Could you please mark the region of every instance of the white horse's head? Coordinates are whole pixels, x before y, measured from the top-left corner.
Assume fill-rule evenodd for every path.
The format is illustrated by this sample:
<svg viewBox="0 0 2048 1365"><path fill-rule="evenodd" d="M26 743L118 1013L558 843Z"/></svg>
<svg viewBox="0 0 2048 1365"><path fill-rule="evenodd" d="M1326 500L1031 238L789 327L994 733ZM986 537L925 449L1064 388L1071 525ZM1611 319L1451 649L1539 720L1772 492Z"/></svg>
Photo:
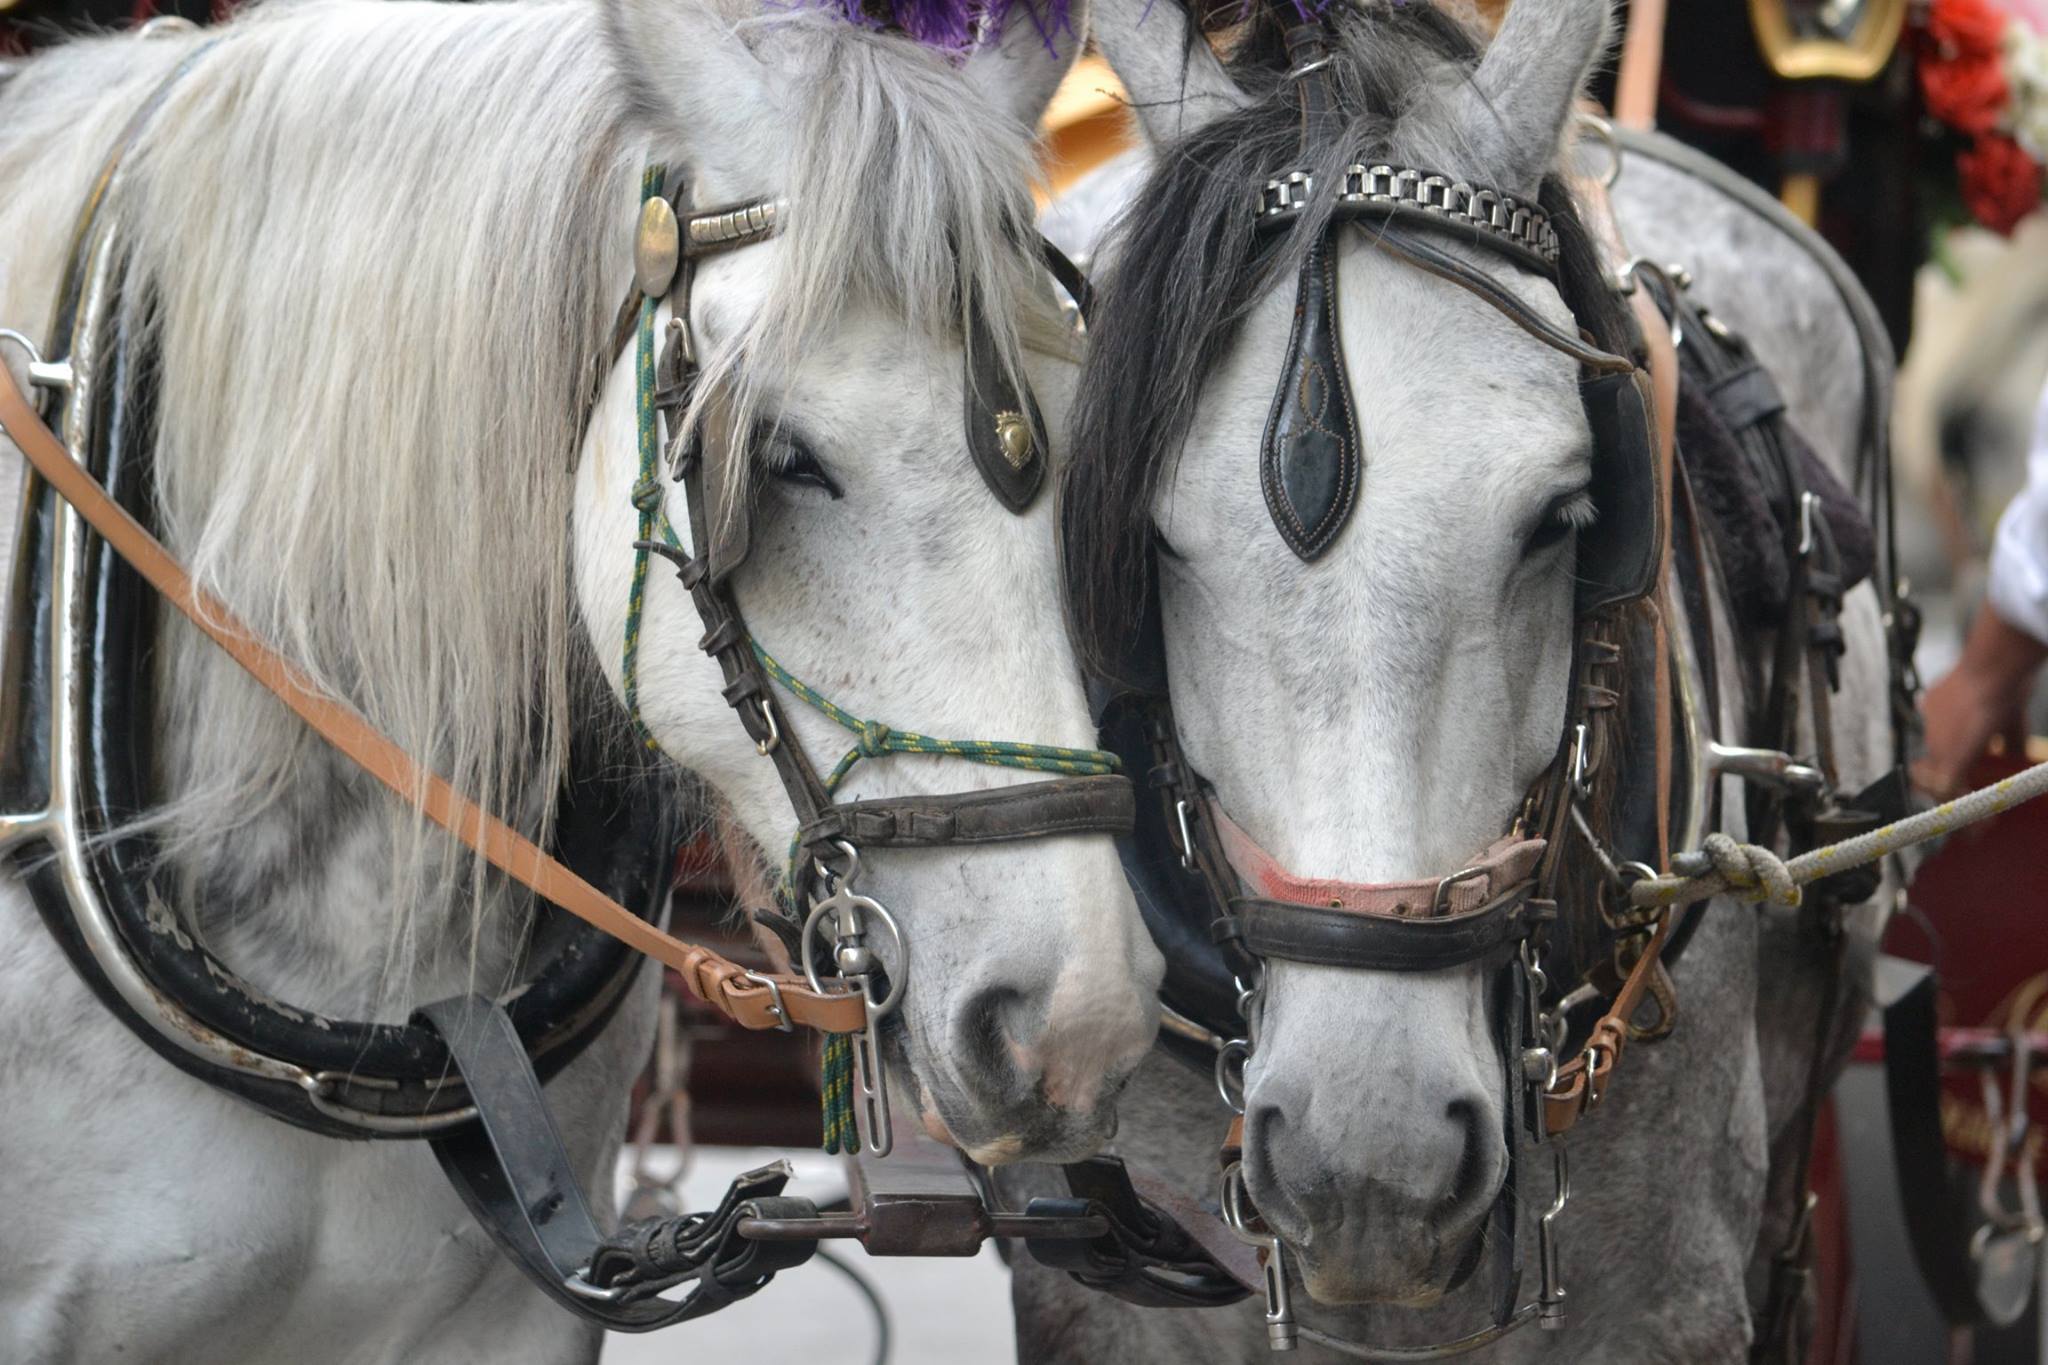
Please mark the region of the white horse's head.
<svg viewBox="0 0 2048 1365"><path fill-rule="evenodd" d="M617 0L608 24L617 59L653 132L650 153L687 182L689 204L704 210L777 195L788 201L781 235L702 262L691 287L689 326L710 384L734 396L748 462L722 490L751 517L751 549L731 580L749 630L783 666L857 717L928 735L1091 747L1093 733L1058 600L1050 489L1020 516L997 501L970 458L963 418L968 311L984 322L996 353L982 359L1031 384L1050 432L1062 430L1074 383L1073 353L1030 239L1033 128L1079 43L1075 33L1015 6L997 38L963 59L774 0L722 11L682 0ZM926 1126L985 1161L1082 1155L1109 1135L1118 1090L1151 1041L1160 961L1141 925L1107 836L1070 835L1009 843L863 851L859 891L891 907L911 951L904 997L884 1049L913 1075ZM715 789L779 878L796 822L779 778L723 700L720 668L699 650L700 620L672 574L658 570L649 582L638 660L638 707L655 740ZM585 451L577 498L578 584L583 611L617 680L635 527L632 365L619 365ZM988 788L1048 776L930 756L873 755L857 763L836 795L843 800ZM857 738L786 691L776 697L779 719L823 773ZM684 491L664 479L671 521L687 527ZM883 939L884 967L902 974L906 965Z"/></svg>
<svg viewBox="0 0 2048 1365"><path fill-rule="evenodd" d="M1184 747L1226 811L1292 874L1367 884L1444 876L1498 839L1557 749L1572 657L1575 543L1590 514L1591 443L1574 363L1468 293L1372 247L1373 224L1337 232L1339 329L1363 456L1359 492L1348 526L1313 560L1290 551L1261 483L1260 451L1289 339L1306 231L1262 251L1251 220L1263 184L1307 164L1324 187L1352 160L1420 166L1530 200L1554 166L1572 101L1607 39L1605 0L1522 0L1486 52L1431 6L1328 9L1339 125L1301 145L1303 123L1275 24L1255 26L1228 68L1185 32L1175 6L1130 0L1097 10L1097 35L1159 151L1155 175L1127 212L1101 296L1076 429L1076 559L1095 610L1083 624L1094 647L1112 656L1131 625L1140 558L1155 543L1171 693ZM1403 974L1272 961L1265 977L1262 1023L1246 1080L1246 1178L1260 1213L1301 1256L1310 1290L1324 1302L1433 1302L1469 1265L1507 1170L1502 1059L1490 1024L1485 967ZM1574 320L1552 282L1450 239L1431 236L1571 337Z"/></svg>

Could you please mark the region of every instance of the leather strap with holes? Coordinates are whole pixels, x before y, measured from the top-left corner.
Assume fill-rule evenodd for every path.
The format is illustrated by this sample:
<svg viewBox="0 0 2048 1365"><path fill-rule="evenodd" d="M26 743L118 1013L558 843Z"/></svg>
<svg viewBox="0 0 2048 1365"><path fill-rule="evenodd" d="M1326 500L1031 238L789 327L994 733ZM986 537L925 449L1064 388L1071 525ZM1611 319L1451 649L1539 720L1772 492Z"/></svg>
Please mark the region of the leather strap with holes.
<svg viewBox="0 0 2048 1365"><path fill-rule="evenodd" d="M677 971L691 992L745 1028L764 1029L800 1025L834 1033L852 1033L866 1026L864 1004L858 995L815 991L799 975L752 973L708 948L677 939L636 916L414 760L352 708L318 688L301 670L257 639L219 599L197 587L178 560L77 462L29 404L8 367L0 363L0 425L34 468L145 581L334 748L499 870L546 900Z"/></svg>

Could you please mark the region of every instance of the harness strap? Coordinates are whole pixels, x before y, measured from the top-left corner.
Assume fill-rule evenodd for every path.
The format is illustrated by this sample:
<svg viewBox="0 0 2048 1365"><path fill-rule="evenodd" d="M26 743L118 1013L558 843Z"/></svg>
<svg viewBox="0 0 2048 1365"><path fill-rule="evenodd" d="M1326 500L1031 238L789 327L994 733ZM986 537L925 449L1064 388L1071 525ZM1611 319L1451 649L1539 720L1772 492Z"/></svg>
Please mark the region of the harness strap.
<svg viewBox="0 0 2048 1365"><path fill-rule="evenodd" d="M677 971L693 993L746 1029L767 1029L799 1024L833 1033L856 1032L866 1024L859 996L813 991L801 976L753 974L708 948L675 938L633 914L414 760L352 708L318 688L301 670L256 638L223 601L195 585L181 563L79 464L28 403L8 367L0 364L0 426L42 477L164 598L339 752L507 876L559 907Z"/></svg>

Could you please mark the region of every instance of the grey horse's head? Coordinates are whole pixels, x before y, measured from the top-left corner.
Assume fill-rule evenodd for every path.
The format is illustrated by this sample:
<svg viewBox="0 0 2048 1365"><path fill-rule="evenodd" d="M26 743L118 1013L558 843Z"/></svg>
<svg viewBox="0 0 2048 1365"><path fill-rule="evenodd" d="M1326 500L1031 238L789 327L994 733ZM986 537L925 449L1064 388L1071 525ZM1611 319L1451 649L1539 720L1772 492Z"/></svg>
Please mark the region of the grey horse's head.
<svg viewBox="0 0 2048 1365"><path fill-rule="evenodd" d="M1502 834L1558 747L1572 658L1575 546L1592 521L1591 442L1575 363L1467 292L1373 248L1371 223L1337 231L1338 323L1362 454L1356 510L1325 550L1308 560L1291 550L1261 479L1260 450L1294 319L1297 267L1330 207L1321 195L1280 243L1261 242L1252 223L1260 186L1305 165L1327 186L1354 160L1421 167L1530 201L1560 193L1553 174L1575 97L1608 41L1606 0L1520 0L1490 46L1429 5L1332 5L1326 21L1336 119L1305 134L1277 19L1255 18L1228 65L1187 33L1172 5L1098 4L1096 34L1160 152L1153 177L1127 213L1093 326L1068 493L1069 581L1087 588L1078 610L1081 638L1101 658L1114 658L1135 619L1148 555L1155 560L1173 702L1186 753L1248 836L1296 877L1371 884L1441 876L1465 866ZM1472 1264L1507 1172L1504 1070L1482 965L1396 974L1272 960L1266 969L1260 1036L1246 1075L1245 1174L1259 1212L1300 1257L1311 1293L1327 1302L1431 1303ZM1578 326L1553 280L1451 239L1440 240L1568 337ZM1598 279L1590 248L1578 235L1571 252L1585 277Z"/></svg>

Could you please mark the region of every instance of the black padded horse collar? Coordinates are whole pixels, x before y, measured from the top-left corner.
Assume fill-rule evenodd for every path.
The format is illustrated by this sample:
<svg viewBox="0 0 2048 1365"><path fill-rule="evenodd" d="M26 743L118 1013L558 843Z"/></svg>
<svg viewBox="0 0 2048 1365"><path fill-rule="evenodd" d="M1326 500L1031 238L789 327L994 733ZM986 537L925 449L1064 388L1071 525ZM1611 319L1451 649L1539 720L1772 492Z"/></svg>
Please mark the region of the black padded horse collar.
<svg viewBox="0 0 2048 1365"><path fill-rule="evenodd" d="M10 755L0 786L8 805L44 806L67 770L83 835L76 868L32 839L13 854L42 917L82 978L137 1037L179 1068L298 1127L336 1137L419 1137L468 1118L468 1100L440 1035L425 1027L333 1019L276 1000L247 983L184 931L155 887L157 852L148 834L119 830L147 812L155 739L152 693L155 593L104 542L74 539L57 494L40 484L24 504L17 588L10 616L22 633L9 655L21 672L0 714L0 752ZM128 332L116 271L90 286L83 262L72 270L53 337L97 356L93 380L66 395L93 472L130 512L148 519L156 363ZM557 823L557 854L607 894L651 917L663 907L679 828L647 772L624 770L585 735ZM543 1075L552 1075L600 1032L642 959L623 943L569 915L553 914L537 930L529 976L505 997L510 1021ZM52 589L76 581L64 602Z"/></svg>

